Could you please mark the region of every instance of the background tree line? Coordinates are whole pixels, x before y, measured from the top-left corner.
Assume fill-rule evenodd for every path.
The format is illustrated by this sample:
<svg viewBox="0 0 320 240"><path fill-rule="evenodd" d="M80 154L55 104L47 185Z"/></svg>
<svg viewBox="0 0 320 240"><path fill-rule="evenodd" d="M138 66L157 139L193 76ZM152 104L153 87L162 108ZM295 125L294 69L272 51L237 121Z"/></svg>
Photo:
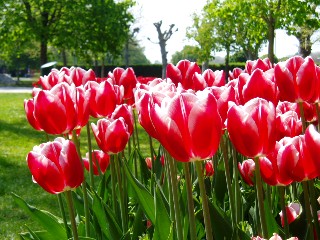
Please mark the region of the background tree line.
<svg viewBox="0 0 320 240"><path fill-rule="evenodd" d="M0 5L0 64L17 68L22 64L31 68L36 68L52 59L58 59L64 65L79 65L86 66L111 64L126 65L130 56L130 64L151 64L145 56L142 48L133 35L139 31L131 28L135 20L130 10L135 5L135 0L81 0L77 1L61 0L1 0ZM310 55L312 44L311 36L320 28L319 11L320 0L208 0L201 13L193 16L193 25L187 30L187 37L196 41L197 46L187 46L181 51L174 54L170 62L175 63L183 58L203 63L204 67L213 59L215 52L226 51L225 64L227 68L232 57L243 61L258 58L259 52L264 44L268 44L268 56L271 61L275 62L274 49L275 29L283 29L290 35L294 35L299 41L299 53L304 57Z"/></svg>

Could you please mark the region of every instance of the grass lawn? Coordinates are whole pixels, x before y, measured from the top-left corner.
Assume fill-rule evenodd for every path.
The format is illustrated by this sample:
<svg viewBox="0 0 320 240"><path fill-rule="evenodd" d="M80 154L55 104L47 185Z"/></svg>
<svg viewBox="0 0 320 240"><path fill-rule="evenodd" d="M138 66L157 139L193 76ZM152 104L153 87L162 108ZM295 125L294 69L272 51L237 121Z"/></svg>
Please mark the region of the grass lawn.
<svg viewBox="0 0 320 240"><path fill-rule="evenodd" d="M44 133L35 130L31 127L26 119L23 105L24 99L32 98L30 94L22 93L0 93L0 239L20 239L18 234L27 230L26 225L33 230L38 230L43 229L35 222L22 210L15 204L11 195L12 192L18 195L30 204L40 209L47 210L59 216L57 196L46 193L41 187L32 182L32 178L26 163L26 155L34 146L47 141ZM139 130L140 148L143 153L149 154L148 137L139 125ZM87 151L85 142L82 147L82 156ZM93 137L92 137L93 146L97 146ZM81 135L85 138L86 134L84 131Z"/></svg>

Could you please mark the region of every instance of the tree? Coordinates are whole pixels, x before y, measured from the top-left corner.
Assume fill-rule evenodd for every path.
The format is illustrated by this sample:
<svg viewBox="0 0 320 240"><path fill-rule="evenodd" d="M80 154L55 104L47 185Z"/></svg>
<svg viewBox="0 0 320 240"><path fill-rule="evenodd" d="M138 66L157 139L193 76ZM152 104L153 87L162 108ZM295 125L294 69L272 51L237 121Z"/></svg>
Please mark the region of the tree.
<svg viewBox="0 0 320 240"><path fill-rule="evenodd" d="M59 48L63 51L67 49L71 50L78 54L83 54L100 55L108 53L112 55L121 54L122 48L128 36L130 23L133 18L128 9L134 3L130 0L126 0L120 2L112 0L97 0L93 1L85 0L74 1L62 0L58 1L50 0L45 0L41 1L35 0L21 0L17 1L11 0L4 0L0 6L0 22L2 27L0 31L0 41L7 51L18 41L22 47L28 41L34 40L40 43L40 64L47 63L47 51L49 43ZM13 43L7 40L14 39Z"/></svg>
<svg viewBox="0 0 320 240"><path fill-rule="evenodd" d="M177 64L180 60L186 59L192 62L197 62L199 58L200 49L199 48L195 46L191 46L187 45L188 46L184 46L184 48L179 53L178 51L173 54L172 57L171 61L173 64Z"/></svg>
<svg viewBox="0 0 320 240"><path fill-rule="evenodd" d="M312 46L313 42L311 40L312 35L320 28L320 22L319 18L320 18L319 12L317 9L320 3L319 0L307 1L292 1L290 5L287 5L287 10L286 8L287 16L283 22L284 28L289 35L294 35L298 39L299 43L299 53L302 57L306 57L310 55L312 50Z"/></svg>
<svg viewBox="0 0 320 240"><path fill-rule="evenodd" d="M173 33L174 32L173 29L175 25L173 24L170 25L168 30L165 30L163 33L161 29L162 21L161 21L154 23L154 27L155 26L158 33L158 41L159 39L158 45L159 43L162 59L162 78L165 78L166 76L167 57L166 44L167 41L169 40ZM174 30L177 31L178 29Z"/></svg>

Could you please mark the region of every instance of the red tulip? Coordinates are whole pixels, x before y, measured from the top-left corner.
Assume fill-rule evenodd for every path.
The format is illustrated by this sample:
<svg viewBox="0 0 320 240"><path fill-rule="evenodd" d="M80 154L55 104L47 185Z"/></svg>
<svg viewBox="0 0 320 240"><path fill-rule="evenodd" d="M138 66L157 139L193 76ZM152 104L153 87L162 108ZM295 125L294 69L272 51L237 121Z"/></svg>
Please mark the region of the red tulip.
<svg viewBox="0 0 320 240"><path fill-rule="evenodd" d="M277 159L279 167L279 171L280 175L289 177L294 181L299 182L312 179L318 176L319 169L317 169L316 160L312 157L311 153L308 148L311 146L306 145L305 139L305 135L301 135L291 138L287 137L283 138L280 142L282 145L278 152Z"/></svg>
<svg viewBox="0 0 320 240"><path fill-rule="evenodd" d="M134 123L133 114L131 106L130 106L126 104L122 104L117 106L110 117L110 118L114 120L120 118L121 116L125 120L125 124L126 122L128 128L128 132L132 135L134 130Z"/></svg>
<svg viewBox="0 0 320 240"><path fill-rule="evenodd" d="M244 71L240 68L235 68L231 71L233 72L229 71L229 80L233 80L239 77L239 75Z"/></svg>
<svg viewBox="0 0 320 240"><path fill-rule="evenodd" d="M302 209L300 204L298 203L291 203L285 208L286 210L288 224L292 223L295 219L299 217L302 212ZM282 227L284 226L284 220L282 210L279 214L280 216Z"/></svg>
<svg viewBox="0 0 320 240"><path fill-rule="evenodd" d="M209 161L205 161L205 174L208 178L209 177L214 175L214 168L211 160L207 160Z"/></svg>
<svg viewBox="0 0 320 240"><path fill-rule="evenodd" d="M148 128L145 128L147 132L151 131L164 147L176 160L184 162L210 158L216 151L219 144L222 131L222 124L218 111L215 97L207 91L203 91L196 94L187 92L183 93L176 93L174 97L165 97L160 104L156 103L150 95L144 101L140 103L140 109L144 109L138 114L143 114L148 116L141 116L140 119L148 119L144 122L148 122Z"/></svg>
<svg viewBox="0 0 320 240"><path fill-rule="evenodd" d="M114 88L111 84L110 82L106 81L101 82L100 84L96 82L92 81L88 81L85 87L89 93L89 101L90 115L96 118L103 117L105 117L111 114L114 110L115 109L117 100L116 95Z"/></svg>
<svg viewBox="0 0 320 240"><path fill-rule="evenodd" d="M27 158L28 166L35 182L39 184L46 191L53 194L57 194L80 186L84 179L84 176L82 164L74 143L59 137L52 142L48 142L34 147L32 151L28 153Z"/></svg>
<svg viewBox="0 0 320 240"><path fill-rule="evenodd" d="M255 166L255 162L251 159L246 159L248 160L244 160L242 163L238 163L238 168L244 182L251 186L255 185L253 179L254 181Z"/></svg>
<svg viewBox="0 0 320 240"><path fill-rule="evenodd" d="M253 158L266 155L273 150L276 141L275 122L275 108L272 103L260 98L254 98L246 103L244 106L238 106L234 105L229 109L227 119L227 128L231 142L232 142L238 152L247 157Z"/></svg>
<svg viewBox="0 0 320 240"><path fill-rule="evenodd" d="M258 59L253 61L249 60L246 63L245 70L248 74L252 74L253 71L257 69L259 69L263 71L264 72L268 70L273 68L272 64L268 58L264 58L266 59Z"/></svg>
<svg viewBox="0 0 320 240"><path fill-rule="evenodd" d="M276 140L280 140L284 137L293 137L302 134L302 124L301 119L296 112L291 110L282 114L277 115L276 120L277 136Z"/></svg>
<svg viewBox="0 0 320 240"><path fill-rule="evenodd" d="M112 79L113 83L113 85L117 85L125 87L124 88L124 97L123 95L124 100L128 100L133 98L134 97L134 93L133 91L136 86L137 82L137 79L133 69L129 67L126 70L118 67L114 69L112 73L110 72L108 73L108 77Z"/></svg>
<svg viewBox="0 0 320 240"><path fill-rule="evenodd" d="M152 169L152 161L151 157L147 157L146 159L145 157L145 162L148 168L148 169Z"/></svg>
<svg viewBox="0 0 320 240"><path fill-rule="evenodd" d="M195 62L191 62L188 60L182 60L178 62L176 66L170 63L167 66L166 70L167 78L171 79L172 81L177 87L179 83L180 83L183 88L186 89L193 89L193 83L192 79L194 74L197 73L201 73L201 70L199 66Z"/></svg>
<svg viewBox="0 0 320 240"><path fill-rule="evenodd" d="M105 118L98 120L97 125L93 123L91 125L97 143L100 149L106 153L111 154L115 154L120 152L124 150L127 143L131 134L128 131L127 125L122 117L118 118L120 119L110 120Z"/></svg>
<svg viewBox="0 0 320 240"><path fill-rule="evenodd" d="M304 136L305 142L305 151L309 153L310 155L310 157L313 161L315 165L315 168L318 169L318 178L320 175L320 163L319 159L320 153L320 134L316 129L314 125L310 124L307 128L305 132L305 138Z"/></svg>
<svg viewBox="0 0 320 240"><path fill-rule="evenodd" d="M219 70L213 71L210 69L208 69L204 71L202 75L206 82L208 87L216 86L217 87L221 87L225 85L226 84L225 79L225 73L223 70Z"/></svg>
<svg viewBox="0 0 320 240"><path fill-rule="evenodd" d="M85 125L89 118L89 114L87 106L87 98L83 89L77 88L73 85L69 85L63 82L56 85L50 90L40 90L33 99L25 100L24 104L27 118L32 126L39 131L40 129L50 134L65 134L77 128Z"/></svg>
<svg viewBox="0 0 320 240"><path fill-rule="evenodd" d="M282 159L278 158L278 153L280 149L283 145L283 142L279 141L281 142L276 142L276 144L274 150L266 156L264 157L259 158L260 164L261 178L262 176L263 181L269 185L274 186L286 186L292 183L293 179L289 176L287 174L283 174L283 173L282 169L280 169L282 166L280 162L281 160Z"/></svg>
<svg viewBox="0 0 320 240"><path fill-rule="evenodd" d="M278 101L279 95L278 89L274 81L274 76L273 69L264 72L260 69L256 69L250 74L252 75L244 75L248 77L248 78L242 89L243 103L245 103L254 98L259 97L271 102L275 105L277 105Z"/></svg>
<svg viewBox="0 0 320 240"><path fill-rule="evenodd" d="M79 67L71 67L70 69L70 73L69 75L72 82L73 83L77 86L85 85L88 81L96 81L96 76L93 70L91 69L90 69L87 71Z"/></svg>
<svg viewBox="0 0 320 240"><path fill-rule="evenodd" d="M275 65L274 69L275 73L275 79L280 91L280 100L285 101L294 102L309 101L314 102L318 97L317 89L319 85L318 81L316 66L312 58L308 57L304 59L300 56L296 56L291 58L284 62L281 62Z"/></svg>
<svg viewBox="0 0 320 240"><path fill-rule="evenodd" d="M99 168L101 172L103 175L104 173L108 167L110 162L110 156L102 151L98 150L94 150L92 153L93 169L93 174L95 175L99 175ZM86 153L86 158L83 158L84 168L85 166L86 170L90 171L89 154L90 153Z"/></svg>

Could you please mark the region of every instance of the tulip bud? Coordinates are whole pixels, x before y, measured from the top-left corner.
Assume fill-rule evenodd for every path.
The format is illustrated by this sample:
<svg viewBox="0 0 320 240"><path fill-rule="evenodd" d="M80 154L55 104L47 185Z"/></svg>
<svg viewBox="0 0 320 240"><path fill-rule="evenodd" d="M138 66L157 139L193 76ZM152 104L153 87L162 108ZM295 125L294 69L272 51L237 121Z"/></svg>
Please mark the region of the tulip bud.
<svg viewBox="0 0 320 240"><path fill-rule="evenodd" d="M254 181L255 163L252 159L248 159L244 161L242 162L244 163L238 163L238 168L243 179L245 183L246 183L251 186L255 185L254 184L253 179Z"/></svg>

